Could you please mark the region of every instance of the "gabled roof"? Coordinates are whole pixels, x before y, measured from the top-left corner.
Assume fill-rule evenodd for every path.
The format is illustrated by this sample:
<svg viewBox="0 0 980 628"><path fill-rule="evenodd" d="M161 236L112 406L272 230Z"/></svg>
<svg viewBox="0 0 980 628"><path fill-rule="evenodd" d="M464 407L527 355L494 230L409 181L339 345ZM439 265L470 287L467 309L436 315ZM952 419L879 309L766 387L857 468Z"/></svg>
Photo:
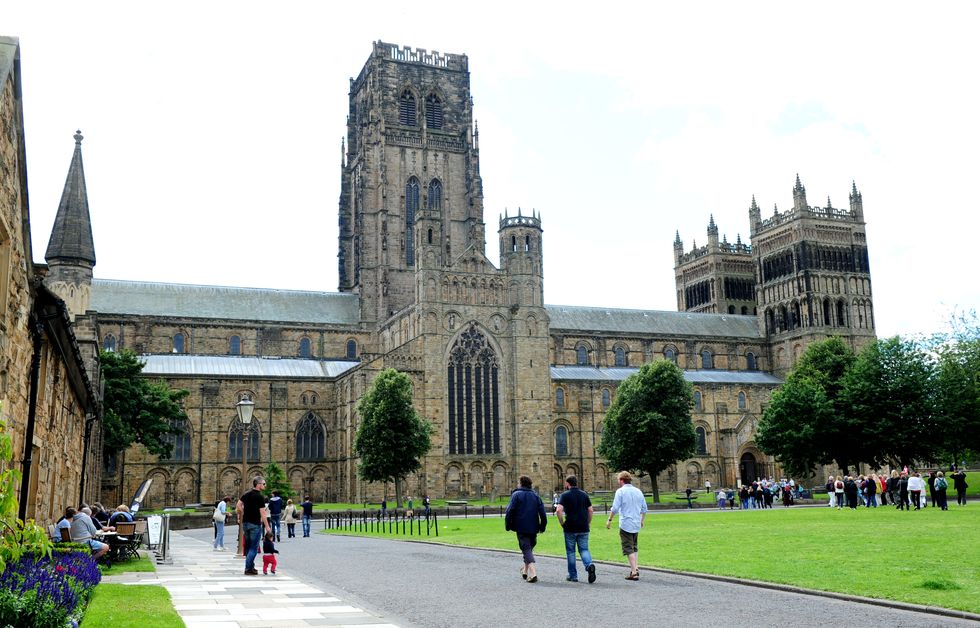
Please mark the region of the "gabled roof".
<svg viewBox="0 0 980 628"><path fill-rule="evenodd" d="M358 325L360 316L359 299L357 294L195 285L96 279L92 283L91 309L105 315L111 314L221 319L228 320L349 325Z"/></svg>
<svg viewBox="0 0 980 628"><path fill-rule="evenodd" d="M752 316L709 314L682 312L620 309L555 305L545 305L550 319L550 331L593 331L649 334L665 336L700 336L762 339L756 317Z"/></svg>
<svg viewBox="0 0 980 628"><path fill-rule="evenodd" d="M781 385L783 380L768 373L757 371L701 370L683 370L684 379L692 383L712 383L746 385L758 384L763 385ZM551 380L560 381L599 381L620 382L634 374L640 369L631 367L603 368L598 368L586 366L550 366Z"/></svg>
<svg viewBox="0 0 980 628"><path fill-rule="evenodd" d="M84 174L82 162L81 143L83 137L78 130L74 136L75 148L63 192L46 252L45 258L49 263L55 260L81 260L94 266L96 261Z"/></svg>
<svg viewBox="0 0 980 628"><path fill-rule="evenodd" d="M357 366L358 361L321 360L312 359L236 356L217 356L176 354L142 355L141 360L144 364L143 374L149 376L172 377L231 377L273 379L332 379Z"/></svg>

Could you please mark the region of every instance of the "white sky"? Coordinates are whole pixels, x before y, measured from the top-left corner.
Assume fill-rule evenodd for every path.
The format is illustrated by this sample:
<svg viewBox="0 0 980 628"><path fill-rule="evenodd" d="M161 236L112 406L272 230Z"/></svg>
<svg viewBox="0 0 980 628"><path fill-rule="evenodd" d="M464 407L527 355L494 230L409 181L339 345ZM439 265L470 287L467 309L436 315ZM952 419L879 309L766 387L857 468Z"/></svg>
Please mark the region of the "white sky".
<svg viewBox="0 0 980 628"><path fill-rule="evenodd" d="M791 207L794 176L799 172L811 205L846 207L852 178L863 193L879 336L937 331L953 309L980 308L980 281L976 279L980 110L978 5L974 3L622 3L296 2L2 2L0 34L20 37L34 256L42 259L72 153L75 128L84 133L83 154L97 255L96 277L330 291L337 290L337 210L350 76L357 76L377 40L468 56L475 115L479 125L489 256L497 260L496 221L505 208L541 211L544 231L546 303L675 310L672 243L677 228L687 248L703 243L710 213L729 240L748 239L748 206L754 193L765 215Z"/></svg>

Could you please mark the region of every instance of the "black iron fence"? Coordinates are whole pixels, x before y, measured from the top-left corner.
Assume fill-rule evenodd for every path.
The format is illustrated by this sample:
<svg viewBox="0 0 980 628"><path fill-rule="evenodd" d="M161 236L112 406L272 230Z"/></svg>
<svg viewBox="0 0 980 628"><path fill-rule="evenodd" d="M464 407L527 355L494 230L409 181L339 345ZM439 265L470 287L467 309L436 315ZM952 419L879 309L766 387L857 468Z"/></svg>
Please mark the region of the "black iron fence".
<svg viewBox="0 0 980 628"><path fill-rule="evenodd" d="M415 516L398 510L386 513L365 511L356 513L352 511L324 513L324 530L334 529L346 531L415 536L439 536L438 523L438 515L433 511L428 515Z"/></svg>

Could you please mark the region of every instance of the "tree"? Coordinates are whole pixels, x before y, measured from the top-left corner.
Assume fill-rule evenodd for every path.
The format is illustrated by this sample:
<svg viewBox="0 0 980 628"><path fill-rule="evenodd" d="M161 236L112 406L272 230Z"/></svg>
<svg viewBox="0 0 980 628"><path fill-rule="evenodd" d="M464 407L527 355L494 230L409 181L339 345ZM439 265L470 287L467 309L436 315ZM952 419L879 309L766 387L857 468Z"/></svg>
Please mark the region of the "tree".
<svg viewBox="0 0 980 628"><path fill-rule="evenodd" d="M262 492L268 499L275 490L283 499L287 499L291 497L295 494L282 468L274 462L270 462L264 469L264 477L266 481L266 489Z"/></svg>
<svg viewBox="0 0 980 628"><path fill-rule="evenodd" d="M354 444L354 452L360 459L357 472L361 478L369 482L394 482L397 506L401 506L401 481L409 474L421 469L421 460L431 448L432 425L418 415L413 404L412 383L408 376L394 369L385 369L379 374L368 391L359 401L356 408L361 417L361 424L357 431Z"/></svg>
<svg viewBox="0 0 980 628"><path fill-rule="evenodd" d="M950 331L933 337L930 346L938 360L936 374L936 409L942 425L940 448L940 455L946 462L961 465L970 457L980 454L980 324L974 311L954 316L950 324Z"/></svg>
<svg viewBox="0 0 980 628"><path fill-rule="evenodd" d="M619 385L615 400L607 415L598 451L613 467L650 474L652 483L654 501L659 502L658 474L679 460L693 455L696 445L696 436L690 413L693 401L691 385L684 379L682 371L668 359L642 365L643 366Z"/></svg>
<svg viewBox="0 0 980 628"><path fill-rule="evenodd" d="M143 364L135 353L124 350L119 352L102 352L100 356L104 386L104 451L110 454L125 450L134 443L141 443L150 453L165 457L171 455L172 445L165 437L181 432L180 424L188 419L180 402L189 394L187 390L170 388L164 381L154 382L142 376Z"/></svg>

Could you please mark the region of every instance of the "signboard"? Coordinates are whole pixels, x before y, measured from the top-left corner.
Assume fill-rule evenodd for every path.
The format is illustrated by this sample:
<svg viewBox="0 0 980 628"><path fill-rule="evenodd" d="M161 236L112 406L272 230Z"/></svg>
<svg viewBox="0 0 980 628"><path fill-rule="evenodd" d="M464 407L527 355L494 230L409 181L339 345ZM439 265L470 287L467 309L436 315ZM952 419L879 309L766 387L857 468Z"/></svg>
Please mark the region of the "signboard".
<svg viewBox="0 0 980 628"><path fill-rule="evenodd" d="M162 521L162 516L158 515L152 515L147 518L148 524L149 545L154 546L159 545L161 541Z"/></svg>

